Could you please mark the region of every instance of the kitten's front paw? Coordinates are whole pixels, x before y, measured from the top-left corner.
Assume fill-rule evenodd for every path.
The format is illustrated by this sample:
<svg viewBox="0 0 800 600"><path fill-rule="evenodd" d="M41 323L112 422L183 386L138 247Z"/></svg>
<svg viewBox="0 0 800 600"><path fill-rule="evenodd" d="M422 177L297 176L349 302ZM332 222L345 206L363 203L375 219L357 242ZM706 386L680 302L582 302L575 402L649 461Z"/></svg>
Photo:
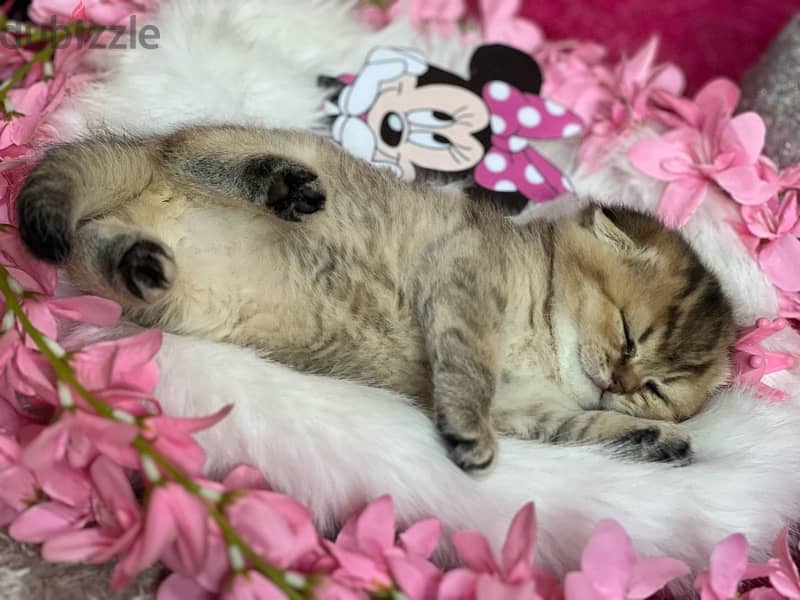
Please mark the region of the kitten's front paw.
<svg viewBox="0 0 800 600"><path fill-rule="evenodd" d="M648 426L631 430L615 440L610 444L615 451L627 457L650 462L668 462L673 463L677 466L684 466L690 464L693 459L693 452L689 437L678 429L665 426Z"/></svg>
<svg viewBox="0 0 800 600"><path fill-rule="evenodd" d="M447 450L448 455L452 461L464 471L477 474L488 470L493 464L497 451L497 444L494 432L487 421L482 421L478 427L467 429L454 427L447 420L439 419L438 428Z"/></svg>
<svg viewBox="0 0 800 600"><path fill-rule="evenodd" d="M243 176L250 195L282 219L289 221L300 221L301 216L319 211L324 207L326 196L317 174L301 164L279 157L268 156L251 160L245 169Z"/></svg>
<svg viewBox="0 0 800 600"><path fill-rule="evenodd" d="M128 291L136 297L149 303L158 299L171 287L176 271L176 266L170 250L158 242L151 240L141 239L134 242L123 254L117 267L117 273Z"/></svg>

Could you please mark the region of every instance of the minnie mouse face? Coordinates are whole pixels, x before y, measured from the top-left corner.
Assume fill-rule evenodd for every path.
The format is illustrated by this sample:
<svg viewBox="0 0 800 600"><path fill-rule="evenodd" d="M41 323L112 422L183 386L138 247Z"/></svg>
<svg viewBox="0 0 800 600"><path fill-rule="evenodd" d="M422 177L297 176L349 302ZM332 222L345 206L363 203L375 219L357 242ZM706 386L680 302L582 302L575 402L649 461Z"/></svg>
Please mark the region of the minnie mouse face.
<svg viewBox="0 0 800 600"><path fill-rule="evenodd" d="M417 167L446 172L466 171L477 165L485 153L484 144L474 135L488 127L490 117L487 107L481 97L466 88L443 84L419 85L418 76L404 75L382 84L378 97L366 115L366 122L376 135L376 159L396 164L403 179L414 180Z"/></svg>
<svg viewBox="0 0 800 600"><path fill-rule="evenodd" d="M370 53L362 70L355 76L343 76L338 80L320 77L320 85L338 88L324 107L332 119L331 136L351 153L408 180L430 173L447 174L449 179L471 178L475 184L468 193L486 196L516 213L530 201L548 201L570 189L568 181L559 170L531 147L531 140L563 138L581 131L580 120L558 104L537 96L541 83L541 72L531 56L504 45L480 46L471 57L468 80L430 65L419 51L411 48L376 48Z"/></svg>

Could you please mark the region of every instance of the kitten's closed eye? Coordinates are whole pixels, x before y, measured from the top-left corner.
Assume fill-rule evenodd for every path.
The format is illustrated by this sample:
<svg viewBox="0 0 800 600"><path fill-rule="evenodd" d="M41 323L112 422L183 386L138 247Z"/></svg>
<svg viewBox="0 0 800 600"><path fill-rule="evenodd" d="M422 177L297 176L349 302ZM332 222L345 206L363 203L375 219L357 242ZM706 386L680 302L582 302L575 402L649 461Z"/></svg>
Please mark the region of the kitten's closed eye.
<svg viewBox="0 0 800 600"><path fill-rule="evenodd" d="M623 327L624 339L624 345L622 353L624 359L629 359L636 355L636 343L631 339L630 329L627 320L623 311L620 312Z"/></svg>

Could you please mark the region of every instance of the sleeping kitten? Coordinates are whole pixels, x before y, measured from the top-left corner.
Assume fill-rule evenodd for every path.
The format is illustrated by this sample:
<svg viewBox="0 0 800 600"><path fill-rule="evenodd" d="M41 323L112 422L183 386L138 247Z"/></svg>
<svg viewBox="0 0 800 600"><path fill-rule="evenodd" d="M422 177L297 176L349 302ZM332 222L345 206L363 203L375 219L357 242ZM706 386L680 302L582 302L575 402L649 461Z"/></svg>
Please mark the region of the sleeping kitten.
<svg viewBox="0 0 800 600"><path fill-rule="evenodd" d="M130 318L146 326L254 347L300 370L348 378L402 392L416 399L435 421L450 457L465 471L489 468L496 452L496 432L559 443L601 442L641 460L690 462L692 449L687 435L674 423L696 414L708 396L727 380L734 329L731 310L717 281L683 239L652 218L629 210L591 206L572 217L516 227L495 209L449 193L402 181L350 156L330 142L307 133L232 127L199 127L152 139L97 138L51 148L29 177L18 199L19 221L23 240L36 257L65 265L79 288L117 300Z"/></svg>

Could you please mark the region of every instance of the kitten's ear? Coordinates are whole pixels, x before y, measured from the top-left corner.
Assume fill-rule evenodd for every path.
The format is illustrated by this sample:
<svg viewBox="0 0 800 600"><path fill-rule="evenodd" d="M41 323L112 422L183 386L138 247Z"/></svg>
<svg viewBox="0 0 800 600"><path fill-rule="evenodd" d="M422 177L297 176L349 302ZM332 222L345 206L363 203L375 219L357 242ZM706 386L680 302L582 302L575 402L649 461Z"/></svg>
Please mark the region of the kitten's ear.
<svg viewBox="0 0 800 600"><path fill-rule="evenodd" d="M596 205L590 205L580 214L580 222L582 226L588 229L600 240L610 244L620 251L625 252L633 252L639 250L636 244L617 224L613 211Z"/></svg>

